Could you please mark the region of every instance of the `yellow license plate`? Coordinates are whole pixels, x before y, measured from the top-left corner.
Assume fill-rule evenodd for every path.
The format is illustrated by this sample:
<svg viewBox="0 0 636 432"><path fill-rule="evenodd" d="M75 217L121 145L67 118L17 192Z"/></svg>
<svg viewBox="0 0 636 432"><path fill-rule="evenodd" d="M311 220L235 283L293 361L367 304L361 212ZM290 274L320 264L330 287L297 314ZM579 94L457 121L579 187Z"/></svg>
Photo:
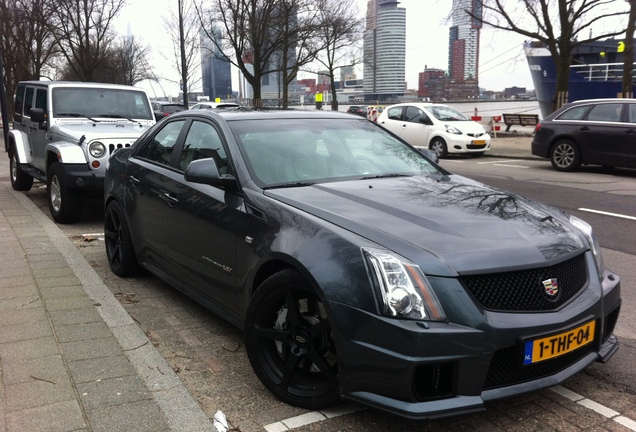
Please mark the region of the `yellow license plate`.
<svg viewBox="0 0 636 432"><path fill-rule="evenodd" d="M485 145L486 143L486 141L484 140L473 140L473 145Z"/></svg>
<svg viewBox="0 0 636 432"><path fill-rule="evenodd" d="M524 342L524 356L523 365L531 364L546 360L568 353L588 344L594 341L595 327L595 321L591 321L576 328L554 335Z"/></svg>

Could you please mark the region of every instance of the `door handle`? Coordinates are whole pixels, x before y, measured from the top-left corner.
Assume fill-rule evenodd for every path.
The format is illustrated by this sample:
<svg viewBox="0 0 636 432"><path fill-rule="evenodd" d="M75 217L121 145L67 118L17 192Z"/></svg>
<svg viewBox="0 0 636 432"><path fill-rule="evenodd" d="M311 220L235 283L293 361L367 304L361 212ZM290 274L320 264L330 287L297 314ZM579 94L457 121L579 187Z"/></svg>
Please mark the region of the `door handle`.
<svg viewBox="0 0 636 432"><path fill-rule="evenodd" d="M178 203L179 201L174 194L166 192L164 192L159 196L171 207L175 207Z"/></svg>
<svg viewBox="0 0 636 432"><path fill-rule="evenodd" d="M136 187L140 182L140 180L134 176L131 175L128 177L132 185L132 186Z"/></svg>
<svg viewBox="0 0 636 432"><path fill-rule="evenodd" d="M589 127L585 126L583 126L579 128L581 131L588 131L589 129Z"/></svg>

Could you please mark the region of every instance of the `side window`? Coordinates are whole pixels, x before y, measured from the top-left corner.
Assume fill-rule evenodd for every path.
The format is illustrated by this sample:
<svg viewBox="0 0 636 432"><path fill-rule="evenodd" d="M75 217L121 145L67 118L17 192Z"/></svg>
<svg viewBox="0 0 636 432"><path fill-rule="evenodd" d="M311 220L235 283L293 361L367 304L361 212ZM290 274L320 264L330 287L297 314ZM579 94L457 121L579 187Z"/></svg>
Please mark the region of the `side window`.
<svg viewBox="0 0 636 432"><path fill-rule="evenodd" d="M43 109L43 110L46 115L47 109L47 90L45 89L37 89L36 91L35 108L39 108Z"/></svg>
<svg viewBox="0 0 636 432"><path fill-rule="evenodd" d="M556 120L582 120L585 115L589 109L589 104L584 106L580 106L572 108L562 113Z"/></svg>
<svg viewBox="0 0 636 432"><path fill-rule="evenodd" d="M33 102L34 88L32 87L27 87L26 90L25 94L24 109L24 114L26 117L30 117L30 111L33 106Z"/></svg>
<svg viewBox="0 0 636 432"><path fill-rule="evenodd" d="M178 167L182 170L186 170L188 166L192 161L205 158L213 158L216 163L220 173L225 175L228 171L228 160L227 155L223 147L221 139L217 131L211 124L200 121L193 121L185 140Z"/></svg>
<svg viewBox="0 0 636 432"><path fill-rule="evenodd" d="M25 87L22 85L17 87L16 94L14 104L14 121L19 122L22 120L22 114L24 105Z"/></svg>
<svg viewBox="0 0 636 432"><path fill-rule="evenodd" d="M629 117L628 121L631 123L636 123L636 104L632 103L631 103L628 105L629 109L629 114L628 112Z"/></svg>
<svg viewBox="0 0 636 432"><path fill-rule="evenodd" d="M412 106L408 106L406 109L405 114L405 120L409 122L420 123L421 118L425 118L425 114L418 108Z"/></svg>
<svg viewBox="0 0 636 432"><path fill-rule="evenodd" d="M588 120L592 121L621 122L621 116L622 108L623 104L615 103L617 104L612 103L608 104L602 104L594 106L588 115Z"/></svg>
<svg viewBox="0 0 636 432"><path fill-rule="evenodd" d="M138 157L146 159L160 164L169 166L170 164L173 149L179 136L181 130L186 120L168 122L161 130L154 135L154 136L139 153Z"/></svg>
<svg viewBox="0 0 636 432"><path fill-rule="evenodd" d="M402 120L402 108L400 107L397 107L393 108L389 108L387 113L387 117L392 120L398 120L398 121Z"/></svg>

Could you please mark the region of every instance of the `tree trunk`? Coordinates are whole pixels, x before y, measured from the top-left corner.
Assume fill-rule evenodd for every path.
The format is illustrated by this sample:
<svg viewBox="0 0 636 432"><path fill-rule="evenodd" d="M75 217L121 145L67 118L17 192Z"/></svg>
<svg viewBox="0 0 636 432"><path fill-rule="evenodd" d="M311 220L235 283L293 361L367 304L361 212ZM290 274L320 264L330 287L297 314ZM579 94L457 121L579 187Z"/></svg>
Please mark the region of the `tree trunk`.
<svg viewBox="0 0 636 432"><path fill-rule="evenodd" d="M633 41L636 22L636 0L630 0L630 12L626 32L624 50L624 64L622 86L622 97L632 98L632 89L634 53L634 45Z"/></svg>

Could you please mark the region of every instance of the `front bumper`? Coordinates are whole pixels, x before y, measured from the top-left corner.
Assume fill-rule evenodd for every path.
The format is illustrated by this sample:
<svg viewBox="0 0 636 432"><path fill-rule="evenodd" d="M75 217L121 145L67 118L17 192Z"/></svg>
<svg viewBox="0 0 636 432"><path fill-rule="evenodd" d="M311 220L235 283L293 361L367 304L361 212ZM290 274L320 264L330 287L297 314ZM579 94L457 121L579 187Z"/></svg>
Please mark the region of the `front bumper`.
<svg viewBox="0 0 636 432"><path fill-rule="evenodd" d="M478 138L474 138L464 135L458 135L456 136L451 136L446 138L447 142L447 149L449 153L481 153L489 150L491 146L491 139L489 135L486 135ZM485 144L474 144L480 141L485 141Z"/></svg>
<svg viewBox="0 0 636 432"><path fill-rule="evenodd" d="M85 164L63 164L66 183L66 185L70 188L98 194L103 194L104 186L104 177L103 173L97 173L89 169L89 167Z"/></svg>
<svg viewBox="0 0 636 432"><path fill-rule="evenodd" d="M602 285L591 283L577 298L556 313L499 313L479 310L465 293L459 295L463 310L459 315L449 316L451 322L462 316L462 324L423 322L391 319L336 303L331 303L338 351L342 397L413 419L429 419L484 410L484 402L542 389L559 384L596 361L607 361L617 349L618 343L612 333L620 310L620 280L613 274L613 280L607 277ZM596 320L596 332L593 342L569 353L528 366L523 366L522 340L532 336L550 334L572 328L591 320ZM460 293L464 289L453 279L446 279L444 288Z"/></svg>

